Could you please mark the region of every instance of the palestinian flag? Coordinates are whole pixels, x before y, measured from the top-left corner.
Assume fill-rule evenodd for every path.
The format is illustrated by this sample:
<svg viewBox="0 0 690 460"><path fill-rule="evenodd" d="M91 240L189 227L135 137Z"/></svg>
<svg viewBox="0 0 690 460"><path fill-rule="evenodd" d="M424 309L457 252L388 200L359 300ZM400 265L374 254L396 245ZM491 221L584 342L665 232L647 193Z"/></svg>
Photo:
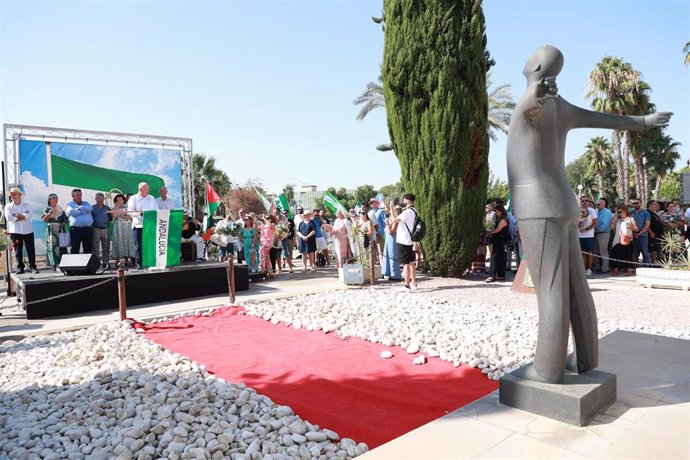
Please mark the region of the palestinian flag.
<svg viewBox="0 0 690 460"><path fill-rule="evenodd" d="M273 206L281 211L281 217L283 213L283 212L287 210L289 214L289 218L294 216L290 210L287 198L285 194L281 194L281 195L273 199Z"/></svg>
<svg viewBox="0 0 690 460"><path fill-rule="evenodd" d="M323 199L324 206L325 206L335 214L336 214L337 210L341 210L344 213L345 217L349 217L348 211L337 199L335 196L328 192L326 192Z"/></svg>
<svg viewBox="0 0 690 460"><path fill-rule="evenodd" d="M142 266L147 267L165 268L167 266L172 266L180 264L181 252L181 236L184 212L181 210L157 210L153 211L144 211L143 216L142 247Z"/></svg>
<svg viewBox="0 0 690 460"><path fill-rule="evenodd" d="M214 189L211 183L207 180L205 185L206 199L206 218L205 229L207 229L212 221L212 217L220 205L222 201L220 197Z"/></svg>

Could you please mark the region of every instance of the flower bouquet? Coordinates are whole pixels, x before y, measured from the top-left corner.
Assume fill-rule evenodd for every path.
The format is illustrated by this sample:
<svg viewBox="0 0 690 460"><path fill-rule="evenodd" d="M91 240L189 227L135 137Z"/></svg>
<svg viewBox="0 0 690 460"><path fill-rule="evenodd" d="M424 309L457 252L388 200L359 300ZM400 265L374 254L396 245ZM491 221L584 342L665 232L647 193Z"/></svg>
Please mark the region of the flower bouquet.
<svg viewBox="0 0 690 460"><path fill-rule="evenodd" d="M5 229L0 228L0 251L2 251L6 250L12 246L13 244L12 240L10 238Z"/></svg>
<svg viewBox="0 0 690 460"><path fill-rule="evenodd" d="M232 236L236 236L241 229L242 225L236 222L228 222L230 223L220 224L215 227L215 233L222 235Z"/></svg>
<svg viewBox="0 0 690 460"><path fill-rule="evenodd" d="M282 240L287 237L289 233L289 229L287 224L283 223L279 223L276 227L276 237L281 240Z"/></svg>

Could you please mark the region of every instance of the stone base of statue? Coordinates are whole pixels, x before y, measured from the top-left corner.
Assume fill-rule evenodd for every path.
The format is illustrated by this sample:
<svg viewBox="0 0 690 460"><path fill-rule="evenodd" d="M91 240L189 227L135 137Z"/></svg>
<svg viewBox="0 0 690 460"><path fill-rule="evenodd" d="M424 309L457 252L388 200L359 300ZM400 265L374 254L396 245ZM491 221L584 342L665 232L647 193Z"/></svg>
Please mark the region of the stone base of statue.
<svg viewBox="0 0 690 460"><path fill-rule="evenodd" d="M617 399L616 375L596 370L581 374L566 372L564 382L560 384L545 383L521 378L523 367L501 377L499 389L499 403L573 425L584 426L588 424L594 416L605 411Z"/></svg>

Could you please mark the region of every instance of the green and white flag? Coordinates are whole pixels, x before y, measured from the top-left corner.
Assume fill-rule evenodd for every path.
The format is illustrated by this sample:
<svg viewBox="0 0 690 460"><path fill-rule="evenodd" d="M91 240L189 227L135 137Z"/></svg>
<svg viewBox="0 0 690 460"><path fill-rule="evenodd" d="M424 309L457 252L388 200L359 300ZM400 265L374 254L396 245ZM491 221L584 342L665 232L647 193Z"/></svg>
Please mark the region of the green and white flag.
<svg viewBox="0 0 690 460"><path fill-rule="evenodd" d="M181 236L184 212L181 210L155 210L151 211L144 211L143 216L142 247L142 266L147 267L165 268L167 266L172 266L180 264L181 252Z"/></svg>
<svg viewBox="0 0 690 460"><path fill-rule="evenodd" d="M287 198L285 194L282 194L275 198L274 197L273 203L275 207L281 211L281 216L283 212L287 210L289 214L289 217L293 217L292 213L290 210Z"/></svg>
<svg viewBox="0 0 690 460"><path fill-rule="evenodd" d="M341 210L344 214L346 218L349 215L347 209L338 201L336 197L331 194L330 192L326 192L323 199L324 206L325 206L335 214L337 210Z"/></svg>
<svg viewBox="0 0 690 460"><path fill-rule="evenodd" d="M272 212L272 203L255 188L254 188L257 195L259 199L264 207L266 211L266 213L271 214Z"/></svg>

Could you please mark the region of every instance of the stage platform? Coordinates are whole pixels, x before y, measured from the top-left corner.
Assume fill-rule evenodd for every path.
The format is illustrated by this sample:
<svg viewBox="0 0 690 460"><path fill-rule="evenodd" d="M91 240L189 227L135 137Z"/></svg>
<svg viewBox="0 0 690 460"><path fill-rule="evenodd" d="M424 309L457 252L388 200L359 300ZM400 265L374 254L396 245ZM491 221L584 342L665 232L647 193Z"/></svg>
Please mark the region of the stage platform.
<svg viewBox="0 0 690 460"><path fill-rule="evenodd" d="M118 290L116 270L110 270L90 276L68 276L60 272L44 269L38 274L10 275L16 287L18 302L25 309L27 319L38 319L54 316L102 310L118 310ZM126 270L126 294L128 307L160 302L174 301L206 296L228 294L226 263L202 262L187 262L178 266L170 267L163 271ZM249 290L249 281L247 267L243 265L235 265L234 270L236 291ZM74 293L50 300L46 299L70 292ZM104 284L88 289L88 287L98 283Z"/></svg>

